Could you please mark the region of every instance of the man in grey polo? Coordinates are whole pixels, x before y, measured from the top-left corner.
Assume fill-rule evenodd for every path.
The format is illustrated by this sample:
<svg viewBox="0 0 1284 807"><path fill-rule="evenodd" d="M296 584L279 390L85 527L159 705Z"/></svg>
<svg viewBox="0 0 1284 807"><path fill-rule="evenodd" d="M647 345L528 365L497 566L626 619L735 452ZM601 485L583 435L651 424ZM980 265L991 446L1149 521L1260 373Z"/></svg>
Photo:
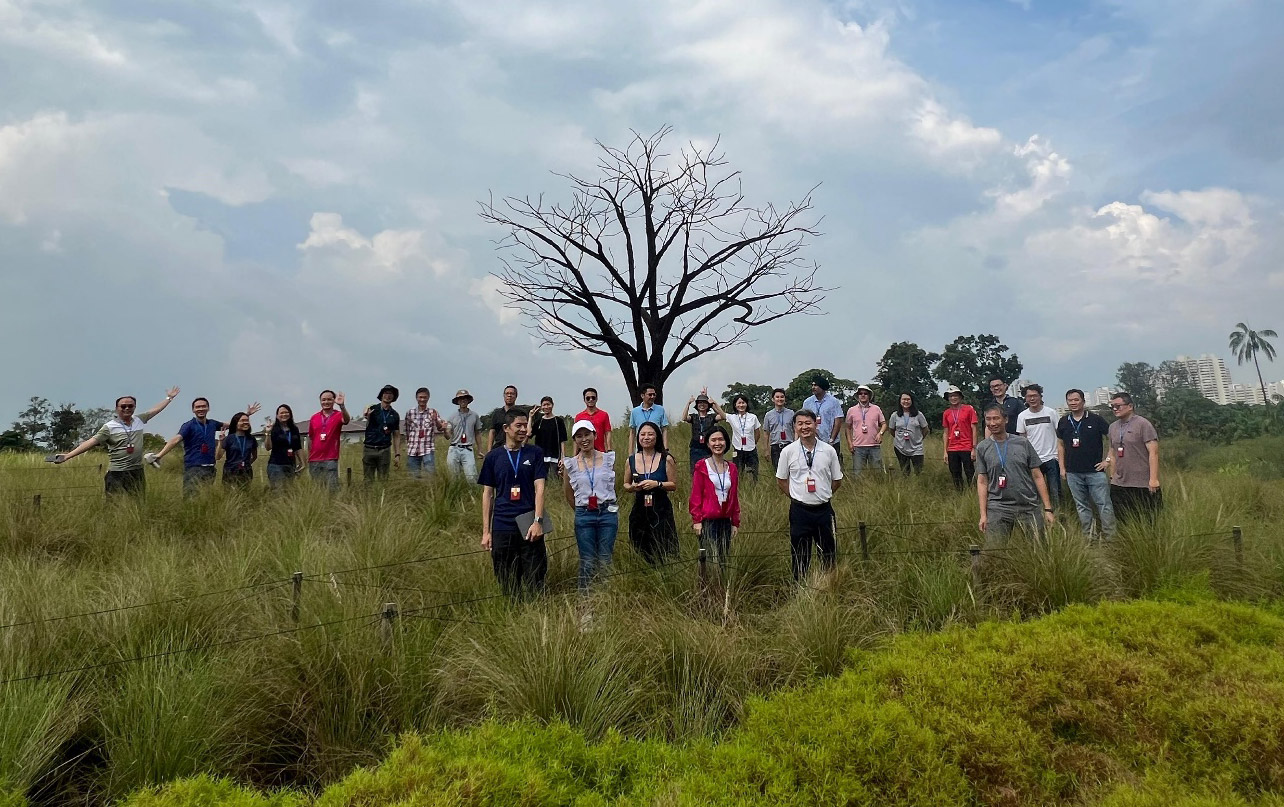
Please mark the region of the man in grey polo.
<svg viewBox="0 0 1284 807"><path fill-rule="evenodd" d="M762 419L763 429L768 436L771 466L777 468L782 449L794 440L794 410L786 407L786 391L781 388L775 388L772 393L773 408L767 411Z"/></svg>
<svg viewBox="0 0 1284 807"><path fill-rule="evenodd" d="M1008 433L1006 412L1000 403L988 404L983 415L988 437L977 446L976 455L977 487L980 514L979 527L987 542L1004 540L1018 523L1035 536L1041 535L1041 523L1054 524L1055 517L1037 454L1025 438ZM1039 505L1043 508L1043 520L1039 519Z"/></svg>
<svg viewBox="0 0 1284 807"><path fill-rule="evenodd" d="M459 389L452 401L459 409L447 419L449 445L447 457L447 467L451 472L462 475L470 481L475 481L477 477L475 450L479 420L479 416L468 407L474 399L467 389Z"/></svg>

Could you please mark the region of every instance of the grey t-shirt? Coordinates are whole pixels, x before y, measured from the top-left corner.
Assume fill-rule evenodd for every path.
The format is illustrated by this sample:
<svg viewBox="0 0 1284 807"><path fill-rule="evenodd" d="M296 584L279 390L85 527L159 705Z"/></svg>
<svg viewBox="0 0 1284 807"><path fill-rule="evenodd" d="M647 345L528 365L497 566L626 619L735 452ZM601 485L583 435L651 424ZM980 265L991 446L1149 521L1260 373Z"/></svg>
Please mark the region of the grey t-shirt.
<svg viewBox="0 0 1284 807"><path fill-rule="evenodd" d="M95 435L100 445L105 447L109 456L108 471L125 471L143 468L143 427L152 417L145 413L138 413L132 419L128 426L116 416L100 428Z"/></svg>
<svg viewBox="0 0 1284 807"><path fill-rule="evenodd" d="M920 411L916 416L912 417L903 413L892 414L888 419L889 428L893 431L895 450L906 456L920 456L924 454L924 435L928 427L927 419Z"/></svg>
<svg viewBox="0 0 1284 807"><path fill-rule="evenodd" d="M1039 506L1039 498L1032 471L1041 465L1037 454L1025 438L1009 434L1001 450L993 438L987 437L976 448L976 473L987 476L989 505L996 505L1023 510ZM1006 477L1006 487L1000 487L1000 476Z"/></svg>
<svg viewBox="0 0 1284 807"><path fill-rule="evenodd" d="M450 445L469 448L475 447L479 420L478 415L472 411L465 413L456 410L446 421L451 428L450 437Z"/></svg>
<svg viewBox="0 0 1284 807"><path fill-rule="evenodd" d="M794 411L786 407L779 412L773 407L764 414L762 421L762 427L769 437L769 444L773 446L789 444L794 438Z"/></svg>

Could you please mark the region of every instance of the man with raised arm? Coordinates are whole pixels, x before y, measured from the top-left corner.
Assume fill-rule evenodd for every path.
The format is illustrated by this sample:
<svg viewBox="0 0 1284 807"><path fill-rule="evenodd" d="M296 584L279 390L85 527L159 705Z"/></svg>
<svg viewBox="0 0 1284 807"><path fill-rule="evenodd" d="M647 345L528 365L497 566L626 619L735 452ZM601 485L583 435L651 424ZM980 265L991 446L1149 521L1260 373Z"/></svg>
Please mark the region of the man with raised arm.
<svg viewBox="0 0 1284 807"><path fill-rule="evenodd" d="M342 427L351 422L351 416L346 409L344 393L326 389L320 395L320 411L312 416L309 423L308 446L308 463L311 478L325 484L332 492L339 489L339 475L338 470L342 438Z"/></svg>
<svg viewBox="0 0 1284 807"><path fill-rule="evenodd" d="M183 497L192 497L203 487L212 484L216 478L215 455L219 440L217 435L227 427L225 422L208 418L210 404L206 397L196 397L190 406L194 417L180 426L177 434L169 439L163 447L149 458L154 463L158 463L181 441L183 445ZM261 409L259 402L254 402L245 409L247 415L251 417Z"/></svg>
<svg viewBox="0 0 1284 807"><path fill-rule="evenodd" d="M109 457L108 468L104 478L105 493L109 496L125 493L141 495L145 492L143 445L143 426L167 407L180 391L178 386L167 391L165 399L143 413L136 414L137 403L135 396L122 396L115 401L115 417L102 426L97 433L66 453L54 455L53 462L61 464L101 445L106 448Z"/></svg>

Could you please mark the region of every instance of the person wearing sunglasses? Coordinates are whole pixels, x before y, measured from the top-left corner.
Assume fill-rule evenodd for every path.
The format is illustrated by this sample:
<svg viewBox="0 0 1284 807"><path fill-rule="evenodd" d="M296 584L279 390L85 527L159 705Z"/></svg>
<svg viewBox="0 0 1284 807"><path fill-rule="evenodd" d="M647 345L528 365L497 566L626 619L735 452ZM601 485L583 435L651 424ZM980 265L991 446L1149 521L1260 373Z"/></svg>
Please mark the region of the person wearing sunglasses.
<svg viewBox="0 0 1284 807"><path fill-rule="evenodd" d="M612 451L611 442L612 438L610 417L606 411L599 408L597 404L599 397L598 391L592 387L588 387L583 390L582 397L586 408L574 416L574 421L586 420L592 423L595 429L594 449L599 452Z"/></svg>
<svg viewBox="0 0 1284 807"><path fill-rule="evenodd" d="M1120 391L1112 397L1110 406L1117 419L1108 427L1110 448L1108 453L1111 499L1117 520L1121 523L1137 518L1153 521L1162 505L1162 498L1159 474L1159 447L1157 431L1147 419L1135 413L1131 394Z"/></svg>
<svg viewBox="0 0 1284 807"><path fill-rule="evenodd" d="M122 396L115 401L115 417L102 426L97 433L68 452L53 455L52 462L62 464L100 445L105 447L109 456L108 470L104 478L105 493L110 496L122 493L142 495L145 491L143 444L143 426L167 407L181 391L177 386L167 391L165 399L143 413L136 413L137 404L135 396Z"/></svg>

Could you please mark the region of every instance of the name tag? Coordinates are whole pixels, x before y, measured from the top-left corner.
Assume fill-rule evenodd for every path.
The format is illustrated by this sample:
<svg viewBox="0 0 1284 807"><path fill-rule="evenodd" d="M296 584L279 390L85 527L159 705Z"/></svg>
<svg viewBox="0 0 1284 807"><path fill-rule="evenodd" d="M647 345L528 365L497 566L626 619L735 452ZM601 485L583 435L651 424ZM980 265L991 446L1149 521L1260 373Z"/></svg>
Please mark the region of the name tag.
<svg viewBox="0 0 1284 807"><path fill-rule="evenodd" d="M806 488L807 492L812 493L816 493L816 480L812 477L808 476L806 480Z"/></svg>
<svg viewBox="0 0 1284 807"><path fill-rule="evenodd" d="M1005 489L1007 485L1007 479L1006 475L999 475L997 479L997 485L1000 490Z"/></svg>
<svg viewBox="0 0 1284 807"><path fill-rule="evenodd" d="M643 501L645 507L653 507L653 494L648 493L644 494Z"/></svg>
<svg viewBox="0 0 1284 807"><path fill-rule="evenodd" d="M787 438L786 431L782 430L780 433L780 439L783 441L787 440Z"/></svg>
<svg viewBox="0 0 1284 807"><path fill-rule="evenodd" d="M510 501L519 501L521 498L521 489L519 485L515 485L510 487Z"/></svg>
<svg viewBox="0 0 1284 807"><path fill-rule="evenodd" d="M868 429L867 425L862 424L861 429L862 432L868 432Z"/></svg>
<svg viewBox="0 0 1284 807"><path fill-rule="evenodd" d="M956 429L953 432L953 436L957 438L958 437L960 437L960 430Z"/></svg>
<svg viewBox="0 0 1284 807"><path fill-rule="evenodd" d="M1072 447L1077 448L1080 446L1080 438L1074 437L1071 442Z"/></svg>
<svg viewBox="0 0 1284 807"><path fill-rule="evenodd" d="M741 436L741 445L743 446L747 446L747 436Z"/></svg>
<svg viewBox="0 0 1284 807"><path fill-rule="evenodd" d="M320 433L319 438L321 440L326 440L328 435L327 434L327 433L322 432L324 433Z"/></svg>
<svg viewBox="0 0 1284 807"><path fill-rule="evenodd" d="M595 495L589 495L587 502L587 508L590 510L598 510L598 497Z"/></svg>
<svg viewBox="0 0 1284 807"><path fill-rule="evenodd" d="M1124 446L1121 444L1117 446L1117 456L1121 458L1124 456Z"/></svg>

